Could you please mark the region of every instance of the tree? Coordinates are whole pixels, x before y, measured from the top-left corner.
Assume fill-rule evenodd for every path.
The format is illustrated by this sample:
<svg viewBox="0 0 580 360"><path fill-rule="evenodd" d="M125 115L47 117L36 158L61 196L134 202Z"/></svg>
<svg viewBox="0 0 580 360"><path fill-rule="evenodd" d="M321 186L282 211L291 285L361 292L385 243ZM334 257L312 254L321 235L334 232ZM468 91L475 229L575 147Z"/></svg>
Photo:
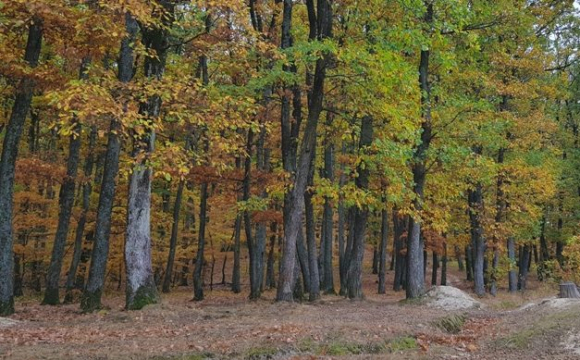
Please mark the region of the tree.
<svg viewBox="0 0 580 360"><path fill-rule="evenodd" d="M0 316L5 316L14 313L13 284L13 236L12 227L13 205L13 194L15 166L18 150L19 141L22 134L24 123L29 112L35 85L34 78L24 77L17 86L14 103L4 139L0 164ZM25 61L32 69L38 65L40 56L44 24L41 18L33 17L29 26L27 41L24 57Z"/></svg>

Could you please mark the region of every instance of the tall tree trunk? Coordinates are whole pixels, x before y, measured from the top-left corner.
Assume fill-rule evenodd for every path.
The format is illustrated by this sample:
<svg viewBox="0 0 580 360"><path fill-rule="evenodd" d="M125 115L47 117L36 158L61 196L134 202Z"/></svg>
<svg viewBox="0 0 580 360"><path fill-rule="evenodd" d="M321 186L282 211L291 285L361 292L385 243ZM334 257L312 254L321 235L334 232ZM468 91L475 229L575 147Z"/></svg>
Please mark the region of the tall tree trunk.
<svg viewBox="0 0 580 360"><path fill-rule="evenodd" d="M432 275L431 284L432 286L436 286L437 284L437 274L439 266L439 259L437 254L434 250L432 253L432 262L433 260L432 267Z"/></svg>
<svg viewBox="0 0 580 360"><path fill-rule="evenodd" d="M14 266L13 249L13 233L12 222L15 163L18 153L18 147L27 115L29 111L35 85L33 79L25 78L17 86L15 99L4 138L0 163L0 316L5 316L14 313L13 284L13 270ZM35 18L28 30L28 36L24 59L31 68L37 67L41 49L43 26L41 20Z"/></svg>
<svg viewBox="0 0 580 360"><path fill-rule="evenodd" d="M83 241L84 231L87 220L87 214L89 210L90 201L90 197L92 190L92 179L88 180L92 175L95 161L93 151L94 151L97 135L97 130L96 126L92 126L89 136L88 153L84 166L84 175L87 180L82 187L82 210L78 221L75 233L75 240L72 260L68 271L65 288L66 288L64 303L71 303L73 300L73 296L72 291L75 286L75 280L77 275L77 271L83 252ZM83 286L84 284L84 275L83 277Z"/></svg>
<svg viewBox="0 0 580 360"><path fill-rule="evenodd" d="M296 241L297 262L300 268L300 274L302 275L302 279L303 291L307 293L310 291L311 282L310 271L310 266L308 260L308 251L307 246L305 240L304 232L301 228Z"/></svg>
<svg viewBox="0 0 580 360"><path fill-rule="evenodd" d="M504 181L504 177L503 173L500 173L497 178L496 201L496 213L495 222L499 225L505 221L506 205L506 201L503 187ZM494 234L493 241L493 250L492 269L490 278L491 282L490 287L490 294L494 297L497 293L497 279L496 275L499 262L498 238ZM498 153L497 164L503 164L505 156L506 149L500 148ZM500 110L506 109L507 105L507 97L504 95Z"/></svg>
<svg viewBox="0 0 580 360"><path fill-rule="evenodd" d="M306 235L308 251L308 261L310 276L309 297L309 301L317 301L320 297L320 278L319 274L317 250L315 230L316 225L314 215L314 207L312 203L312 197L313 195L310 189L304 193L305 209ZM313 150L311 154L312 157L308 174L308 185L313 187L314 173L315 150Z"/></svg>
<svg viewBox="0 0 580 360"><path fill-rule="evenodd" d="M292 301L292 276L295 263L295 247L299 234L302 230L302 218L304 211L304 193L306 189L308 173L312 159L312 154L316 146L318 121L323 108L324 86L328 58L328 54L324 54L316 63L314 76L308 100L308 116L296 168L296 173L294 177L294 186L288 194L287 211L287 221L285 221L285 238L279 284L276 300L281 301ZM316 19L313 19L311 14L314 10L313 0L307 0L307 6L309 10L310 32L316 31L318 42L332 36L332 9L330 0L319 0L316 12Z"/></svg>
<svg viewBox="0 0 580 360"><path fill-rule="evenodd" d="M508 277L509 283L509 292L513 293L518 290L517 285L518 285L517 274L515 269L516 263L516 243L513 237L510 236L507 241L507 245L509 265Z"/></svg>
<svg viewBox="0 0 580 360"><path fill-rule="evenodd" d="M407 215L402 216L396 207L393 211L394 237L394 250L396 258L395 265L395 272L393 288L394 291L400 291L401 289L406 287L406 257L403 253L404 249L406 252L406 241L404 238L404 234L408 228L409 220L409 216Z"/></svg>
<svg viewBox="0 0 580 360"><path fill-rule="evenodd" d="M48 305L56 305L60 303L59 292L59 284L65 247L74 203L75 189L81 143L81 127L78 121L75 125L75 134L70 136L69 154L67 162L67 171L66 176L61 187L59 198L59 215L56 233L53 245L51 259L47 274L45 295L42 303Z"/></svg>
<svg viewBox="0 0 580 360"><path fill-rule="evenodd" d="M420 56L419 73L419 81L421 92L421 101L422 119L421 126L422 130L420 143L415 150L412 168L414 183L415 200L413 202L413 206L416 212L421 212L424 195L424 190L427 170L426 163L426 158L432 137L431 100L431 89L429 81L429 70L430 50L421 50ZM409 228L407 242L407 256L406 260L407 274L406 299L412 299L417 298L423 295L425 286L423 256L422 257L423 243L421 236L421 224L420 219L411 217L409 223ZM433 1L425 1L426 11L424 18L424 22L430 27L433 20Z"/></svg>
<svg viewBox="0 0 580 360"><path fill-rule="evenodd" d="M179 226L179 218L183 193L185 182L184 180L180 180L177 191L174 204L173 214L173 218L170 241L170 246L167 263L162 288L162 292L169 293L172 279L175 256L176 251L178 234Z"/></svg>
<svg viewBox="0 0 580 360"><path fill-rule="evenodd" d="M277 222L272 222L270 229L271 233L270 238L270 248L268 254L267 266L266 273L265 287L269 289L277 287L276 286L274 273L275 259L275 248L278 229Z"/></svg>
<svg viewBox="0 0 580 360"><path fill-rule="evenodd" d="M350 211L347 212L342 194L341 194L339 198L338 211L337 238L339 257L339 275L340 287L339 291L340 295L344 295L346 291L346 246L348 241L346 239L346 228L350 218ZM344 164L341 164L341 174L339 180L339 188L341 191L346 182L345 168ZM342 150L342 154L346 154L346 147L343 143Z"/></svg>
<svg viewBox="0 0 580 360"><path fill-rule="evenodd" d="M236 293L236 294L241 292L241 273L240 250L242 223L242 214L238 213L236 217L234 225L234 246L233 250L234 254L233 270L232 277L232 292ZM237 156L236 159L236 168L241 170L241 157ZM238 202L243 200L243 196L239 192L237 195L237 200Z"/></svg>
<svg viewBox="0 0 580 360"><path fill-rule="evenodd" d="M258 252L259 250L253 233L252 232L252 225L249 211L245 210L243 214L249 258L250 276L250 300L257 300L261 295L260 288L261 282L261 278L258 272L259 265ZM246 152L244 170L243 193L242 201L248 201L250 197L251 167L253 140L253 131L248 129Z"/></svg>
<svg viewBox="0 0 580 360"><path fill-rule="evenodd" d="M297 140L302 118L301 107L300 89L297 84L293 84L289 90L286 86L283 90L281 109L281 142L282 160L284 169L289 175L294 175L296 167ZM277 297L281 300L291 301L294 293L294 289L297 279L296 275L298 271L294 271L294 265L298 263L296 248L297 243L289 244L285 240L282 245L283 258L280 262L279 277L279 285L277 291ZM291 33L293 2L292 0L284 0L283 5L283 15L281 37L281 48L286 49L291 48L293 41ZM288 190L285 196L283 210L284 234L289 227L290 219L290 212L291 194ZM284 71L295 74L297 70L295 65L283 65ZM294 110L292 114L294 121L291 118L291 114L290 91L293 95L293 104Z"/></svg>
<svg viewBox="0 0 580 360"><path fill-rule="evenodd" d="M332 203L329 198L325 198L323 207L322 230L323 237L322 242L323 245L321 250L322 258L321 290L326 294L335 294L334 284L333 263L333 230L334 232L333 209ZM334 148L331 140L327 138L324 153L324 163L323 178L327 179L330 183L334 183L334 171L333 167L334 163ZM327 117L327 126L329 126L332 121L332 115L329 113Z"/></svg>
<svg viewBox="0 0 580 360"><path fill-rule="evenodd" d="M458 270L460 271L464 271L465 269L464 260L464 256L459 246L457 245L455 245L454 249L456 258L458 263Z"/></svg>
<svg viewBox="0 0 580 360"><path fill-rule="evenodd" d="M387 251L388 233L389 229L388 228L389 222L387 209L386 208L381 211L381 237L379 249L379 254L378 289L378 294L386 294L386 281ZM385 199L383 197L383 203L386 203Z"/></svg>
<svg viewBox="0 0 580 360"><path fill-rule="evenodd" d="M369 213L367 206L363 204L363 207L355 209L354 235L353 240L352 254L347 272L347 285L348 297L351 299L361 299L364 297L362 289L362 268L365 246L366 227ZM371 116L364 116L362 119L359 152L364 154L370 146L373 140L373 120ZM368 190L370 173L369 166L363 162L358 165L357 170L358 176L355 181L357 188L364 192Z"/></svg>
<svg viewBox="0 0 580 360"><path fill-rule="evenodd" d="M235 293L241 293L241 286L240 282L241 278L240 251L242 217L241 213L236 216L234 227L234 261L232 279L232 291Z"/></svg>
<svg viewBox="0 0 580 360"><path fill-rule="evenodd" d="M65 247L68 235L75 195L75 187L80 154L82 128L79 119L74 118L74 133L70 136L69 151L66 174L61 187L59 197L59 214L56 232L52 250L51 259L47 274L45 295L43 300L43 304L50 305L56 305L60 303L59 292L59 284ZM86 71L90 61L87 57L82 60L79 72L79 79L87 79Z"/></svg>
<svg viewBox="0 0 580 360"><path fill-rule="evenodd" d="M204 259L205 237L205 231L207 216L208 182L204 182L201 186L200 205L199 225L198 240L198 247L193 275L194 293L194 301L202 301L204 297L203 288L203 271Z"/></svg>
<svg viewBox="0 0 580 360"><path fill-rule="evenodd" d="M447 255L447 243L445 243L444 246L444 250L442 258L441 278L441 282L439 283L443 286L446 286L447 284L447 260L448 262Z"/></svg>
<svg viewBox="0 0 580 360"><path fill-rule="evenodd" d="M379 251L376 245L373 245L373 249L372 268L372 273L373 275L377 275L378 274L379 258Z"/></svg>
<svg viewBox="0 0 580 360"><path fill-rule="evenodd" d="M118 172L121 146L119 134L121 127L118 119L112 119L111 121L101 185L95 228L95 235L88 279L81 301L81 308L85 313L101 308L101 298L105 280L106 267L108 256L111 225L111 217L116 187L115 179ZM130 14L126 12L125 21L127 35L122 41L118 65L118 79L124 83L128 83L133 77L133 69L134 57L132 45L135 41L138 30L138 24L135 18ZM124 103L125 108L129 105Z"/></svg>
<svg viewBox="0 0 580 360"><path fill-rule="evenodd" d="M154 150L155 134L154 129L148 129L142 138L135 138L134 151L134 159L139 159L133 167L128 194L127 217L127 227L125 245L125 265L127 281L126 296L126 308L132 310L138 310L149 304L156 303L160 300L153 275L151 253L151 221L150 217L151 205L151 192L152 168L145 162ZM142 28L144 46L154 53L146 57L144 63L144 74L149 80L160 81L163 77L169 45L169 34L167 28L173 21L173 3L168 0L162 0L160 3L164 10L161 26ZM140 105L140 113L154 124L160 114L161 100L160 95L154 95ZM139 155L146 155L140 159Z"/></svg>
<svg viewBox="0 0 580 360"><path fill-rule="evenodd" d="M480 183L477 183L474 189L470 189L468 193L469 212L471 231L471 239L474 250L474 260L473 264L474 272L474 290L478 296L482 296L485 294L484 273L485 241L483 235L483 228L481 222L481 213L483 210L483 204L482 187ZM476 149L476 154L481 154L481 147L478 152Z"/></svg>
<svg viewBox="0 0 580 360"><path fill-rule="evenodd" d="M545 226L546 228L546 220L544 215L541 220L540 243L539 255L538 274L538 280L543 281L546 276L545 265L546 261L550 261L549 249L548 251Z"/></svg>
<svg viewBox="0 0 580 360"><path fill-rule="evenodd" d="M343 269L341 269L343 273L341 277L341 285L339 293L342 296L348 296L348 271L352 257L353 253L353 248L355 229L355 214L356 210L355 207L350 207L347 213L347 217L346 221L348 229L348 234L347 234L343 257Z"/></svg>
<svg viewBox="0 0 580 360"><path fill-rule="evenodd" d="M519 263L518 283L517 286L518 290L523 291L521 290L526 290L528 270L529 270L530 254L531 245L526 244L522 247L522 251L520 252Z"/></svg>

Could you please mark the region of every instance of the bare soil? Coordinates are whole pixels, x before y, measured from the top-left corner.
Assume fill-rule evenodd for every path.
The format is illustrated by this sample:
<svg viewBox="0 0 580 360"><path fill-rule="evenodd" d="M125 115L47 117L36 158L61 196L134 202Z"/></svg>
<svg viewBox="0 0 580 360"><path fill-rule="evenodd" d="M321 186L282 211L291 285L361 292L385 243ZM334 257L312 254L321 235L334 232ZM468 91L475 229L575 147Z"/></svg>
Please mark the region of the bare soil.
<svg viewBox="0 0 580 360"><path fill-rule="evenodd" d="M232 294L227 286L218 286L206 293L206 301L192 302L191 288L181 288L163 297L163 303L137 311L123 311L124 298L122 293L109 293L104 300L109 309L91 314L81 314L78 304L51 307L38 305L40 298L34 295L17 301L17 314L0 326L0 358L8 359L328 359L580 359L580 302L571 301L564 306L553 306L540 300L557 294L557 287L529 280L530 290L513 295L507 294L503 288L496 298L486 297L479 299L485 306L481 309L473 309L452 311L431 307L421 301L404 302L404 292L388 291L386 295L376 295L376 276L367 271L364 280L366 299L362 301L351 301L338 296L326 295L317 303L274 303L275 290L267 290L262 300L251 302L247 299L247 285L242 294ZM471 285L463 280L464 275L451 267L449 277L451 285L468 292Z"/></svg>

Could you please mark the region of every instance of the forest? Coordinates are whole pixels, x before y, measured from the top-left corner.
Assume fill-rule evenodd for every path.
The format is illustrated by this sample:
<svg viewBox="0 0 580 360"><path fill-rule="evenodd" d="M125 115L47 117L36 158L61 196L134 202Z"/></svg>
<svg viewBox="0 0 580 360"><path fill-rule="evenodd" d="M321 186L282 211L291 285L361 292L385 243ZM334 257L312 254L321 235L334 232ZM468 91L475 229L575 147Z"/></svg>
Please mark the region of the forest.
<svg viewBox="0 0 580 360"><path fill-rule="evenodd" d="M432 286L464 281L466 292L481 299L524 293L531 283L557 291L559 283L580 283L580 5L570 0L0 0L0 316L13 316L32 304L72 306L84 315L107 310L109 299L122 293L125 310L140 310L183 292L195 304L211 300L214 288L240 295L245 303L267 299L273 304L367 299L379 295L419 301Z"/></svg>

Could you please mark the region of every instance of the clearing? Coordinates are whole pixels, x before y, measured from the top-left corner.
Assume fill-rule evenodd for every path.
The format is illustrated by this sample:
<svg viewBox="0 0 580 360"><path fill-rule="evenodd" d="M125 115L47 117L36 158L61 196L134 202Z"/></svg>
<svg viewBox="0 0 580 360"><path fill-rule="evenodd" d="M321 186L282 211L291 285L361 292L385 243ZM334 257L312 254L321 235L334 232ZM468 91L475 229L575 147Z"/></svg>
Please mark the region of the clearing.
<svg viewBox="0 0 580 360"><path fill-rule="evenodd" d="M376 276L365 275L366 301L351 301L338 296L325 296L317 303L273 303L274 290L267 291L263 300L249 302L245 293L234 295L224 285L207 292L205 302L191 302L190 289L183 288L163 297L163 303L148 307L141 311L123 311L124 298L121 293L106 294L105 302L111 309L87 315L79 313L78 304L54 307L40 306L38 297L19 298L16 315L0 321L0 358L13 359L322 359L543 359L580 359L580 300L544 300L557 293L556 287L529 281L531 290L510 296L502 288L497 298L473 299L457 289L437 289L438 294L452 292L454 305L467 303L475 306L449 308L438 296L411 303L402 301L405 293L389 290L386 295L376 295ZM463 274L451 269L449 276L453 286L469 292L469 283L462 280Z"/></svg>

